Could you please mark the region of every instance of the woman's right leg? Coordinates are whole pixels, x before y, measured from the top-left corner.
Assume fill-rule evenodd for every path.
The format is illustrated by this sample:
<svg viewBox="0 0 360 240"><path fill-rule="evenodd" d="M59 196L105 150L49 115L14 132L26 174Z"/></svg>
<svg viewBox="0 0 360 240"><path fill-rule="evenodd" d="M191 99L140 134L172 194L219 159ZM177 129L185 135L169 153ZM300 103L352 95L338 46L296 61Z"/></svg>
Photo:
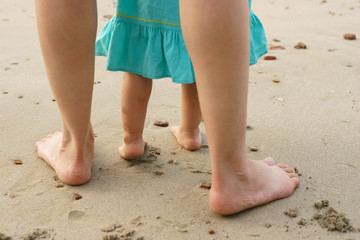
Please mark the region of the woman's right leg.
<svg viewBox="0 0 360 240"><path fill-rule="evenodd" d="M133 73L124 73L121 91L121 116L123 125L124 137L124 143L119 149L120 156L126 159L134 159L142 156L147 142L143 140L143 132L148 102L152 88L152 80Z"/></svg>
<svg viewBox="0 0 360 240"><path fill-rule="evenodd" d="M207 135L212 165L212 184L209 201L211 209L217 213L226 215L231 214L281 198L289 196L299 184L299 178L293 170L282 164L276 165L272 159L261 161L247 160L245 139L246 134L247 95L248 85L249 57L249 15L248 0L180 0L180 10L181 22L185 42L194 66L201 109Z"/></svg>
<svg viewBox="0 0 360 240"><path fill-rule="evenodd" d="M71 185L77 185L85 183L90 179L93 153L94 149L94 138L90 122L91 107L94 72L94 47L97 24L97 17L96 0L81 0L77 1L69 0L35 0L40 43L50 85L59 108L63 124L62 131L50 135L36 143L37 153L42 158L55 170L60 180Z"/></svg>

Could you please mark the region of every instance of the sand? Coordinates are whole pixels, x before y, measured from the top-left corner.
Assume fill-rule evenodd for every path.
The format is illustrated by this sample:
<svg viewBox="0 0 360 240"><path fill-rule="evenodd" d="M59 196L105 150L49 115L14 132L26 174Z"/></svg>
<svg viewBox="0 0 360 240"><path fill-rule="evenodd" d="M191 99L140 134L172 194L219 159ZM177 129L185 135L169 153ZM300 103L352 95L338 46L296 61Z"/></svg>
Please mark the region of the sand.
<svg viewBox="0 0 360 240"><path fill-rule="evenodd" d="M150 144L145 156L137 162L128 162L118 156L117 149L122 142L122 129L119 109L122 72L114 73L105 71L105 58L97 58L92 118L96 139L96 145L92 180L87 184L77 187L60 184L50 167L37 157L33 144L48 134L61 129L61 125L58 111L47 82L37 37L33 1L21 0L0 0L0 183L0 239L37 239L102 239L360 239L360 160L360 4L359 0L328 1L316 0L294 1L275 0L253 1L253 8L264 24L269 44L280 45L286 49L272 49L268 55L276 56L276 60L268 61L262 59L250 69L247 147L256 147L257 151L249 151L248 156L253 159L262 159L270 155L278 162L284 162L297 169L301 174L301 185L290 197L228 217L218 216L208 209L208 189L199 187L204 183L211 184L211 169L204 127L200 126L204 140L201 150L191 152L181 149L167 127L153 126L155 120L167 121L170 127L179 123L180 109L180 85L173 84L168 78L154 81L153 92L150 100L144 135ZM323 228L313 216L320 211L313 204L326 199L339 215L345 214L354 230L343 233ZM101 0L99 4L99 31L106 23L106 18L114 13L113 0ZM347 33L357 34L357 40L346 40L342 37ZM296 217L290 217L283 213L291 209L296 211ZM300 42L306 45L306 49L293 48ZM15 164L13 160L21 160L22 164ZM81 196L77 201L74 194Z"/></svg>

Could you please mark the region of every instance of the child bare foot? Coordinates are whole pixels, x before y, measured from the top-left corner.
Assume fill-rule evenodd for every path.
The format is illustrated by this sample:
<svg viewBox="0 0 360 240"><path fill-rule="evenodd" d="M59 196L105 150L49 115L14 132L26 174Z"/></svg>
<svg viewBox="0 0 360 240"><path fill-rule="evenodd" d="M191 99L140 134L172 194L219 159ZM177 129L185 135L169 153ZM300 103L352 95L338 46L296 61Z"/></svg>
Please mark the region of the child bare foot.
<svg viewBox="0 0 360 240"><path fill-rule="evenodd" d="M192 131L184 131L179 127L181 126L175 126L171 128L171 133L174 135L178 142L180 146L188 150L193 151L199 149L201 145L202 141L201 135L199 129L197 128L196 130Z"/></svg>
<svg viewBox="0 0 360 240"><path fill-rule="evenodd" d="M125 159L132 160L130 159L135 159L141 157L144 153L145 148L147 144L147 142L142 139L140 139L138 140L126 143L123 144L118 150L120 156Z"/></svg>
<svg viewBox="0 0 360 240"><path fill-rule="evenodd" d="M53 134L50 134L45 138L35 144L37 151L38 156L43 159L49 165L55 170L57 175L62 182L71 185L80 185L85 183L89 181L91 177L91 169L93 161L94 138L92 130L89 135L89 138L85 147L85 149L76 149L73 142L64 139L69 139L60 132L57 132Z"/></svg>
<svg viewBox="0 0 360 240"><path fill-rule="evenodd" d="M298 176L291 168L284 164L277 164L270 158L260 161L249 160L248 169L242 173L229 173L221 175L226 179L221 179L219 184L214 184L215 178L210 193L210 208L216 213L223 215L233 214L244 210L250 208L264 204L274 200L284 198L292 194L294 190L300 183Z"/></svg>

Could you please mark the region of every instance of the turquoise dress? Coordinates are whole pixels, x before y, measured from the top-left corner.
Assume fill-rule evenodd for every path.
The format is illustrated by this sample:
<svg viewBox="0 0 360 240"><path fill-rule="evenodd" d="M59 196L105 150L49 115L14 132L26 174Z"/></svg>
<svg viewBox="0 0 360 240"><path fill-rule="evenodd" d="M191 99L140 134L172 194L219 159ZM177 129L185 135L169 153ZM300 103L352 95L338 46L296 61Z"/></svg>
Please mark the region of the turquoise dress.
<svg viewBox="0 0 360 240"><path fill-rule="evenodd" d="M107 56L107 62L106 69L112 71L121 71L133 73L149 78L154 79L169 77L176 83L191 83L195 82L194 70L182 36L179 13L179 0L117 0L116 13L109 21L99 35L96 41L96 56ZM267 43L263 27L259 19L255 16L250 7L250 65L255 64L260 57L267 53ZM249 6L251 6L251 0L249 0Z"/></svg>

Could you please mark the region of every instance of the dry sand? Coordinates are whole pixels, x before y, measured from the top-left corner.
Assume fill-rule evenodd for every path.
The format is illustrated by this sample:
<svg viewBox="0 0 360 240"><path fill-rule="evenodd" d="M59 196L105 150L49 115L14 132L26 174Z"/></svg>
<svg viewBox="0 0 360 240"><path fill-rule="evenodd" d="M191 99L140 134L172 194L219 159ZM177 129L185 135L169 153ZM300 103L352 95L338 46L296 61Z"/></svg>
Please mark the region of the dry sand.
<svg viewBox="0 0 360 240"><path fill-rule="evenodd" d="M248 123L253 129L248 131L247 146L256 146L260 151L247 154L254 159L262 159L268 156L297 168L301 175L301 185L291 197L227 217L215 215L208 209L208 190L200 187L201 183L211 181L209 156L203 125L204 145L199 151L191 152L179 148L168 127L162 128L153 125L153 120L168 120L171 126L179 123L180 107L180 85L172 84L169 79L155 80L144 134L151 147L143 160L132 163L122 160L117 154L117 147L121 144L122 130L119 112L121 73L105 72L105 58L96 58L96 81L100 82L95 85L92 118L96 137L95 161L92 180L86 185L75 187L65 185L60 187L51 168L35 155L34 143L48 134L61 129L59 114L48 85L37 39L33 1L23 0L0 0L0 202L0 239L10 236L14 239L34 239L42 236L46 239L102 239L107 235L129 235L121 239L217 239L360 239L360 232L341 233L323 228L313 217L317 212L317 217L324 216L313 204L322 200L329 200L330 206L350 219L350 224L357 230L360 224L360 40L343 40L343 33L354 33L360 39L360 0L314 0L294 1L276 0L253 1L253 8L264 24L270 44L285 46L285 50L271 50L269 54L278 57L273 61L260 60L258 64L251 68ZM113 0L103 0L99 3L99 30L106 24L104 16L114 14ZM301 41L307 45L307 49L295 49L294 45ZM82 199L74 200L74 193L81 195ZM14 165L16 159L21 160L23 165ZM275 84L274 79L281 80Z"/></svg>

